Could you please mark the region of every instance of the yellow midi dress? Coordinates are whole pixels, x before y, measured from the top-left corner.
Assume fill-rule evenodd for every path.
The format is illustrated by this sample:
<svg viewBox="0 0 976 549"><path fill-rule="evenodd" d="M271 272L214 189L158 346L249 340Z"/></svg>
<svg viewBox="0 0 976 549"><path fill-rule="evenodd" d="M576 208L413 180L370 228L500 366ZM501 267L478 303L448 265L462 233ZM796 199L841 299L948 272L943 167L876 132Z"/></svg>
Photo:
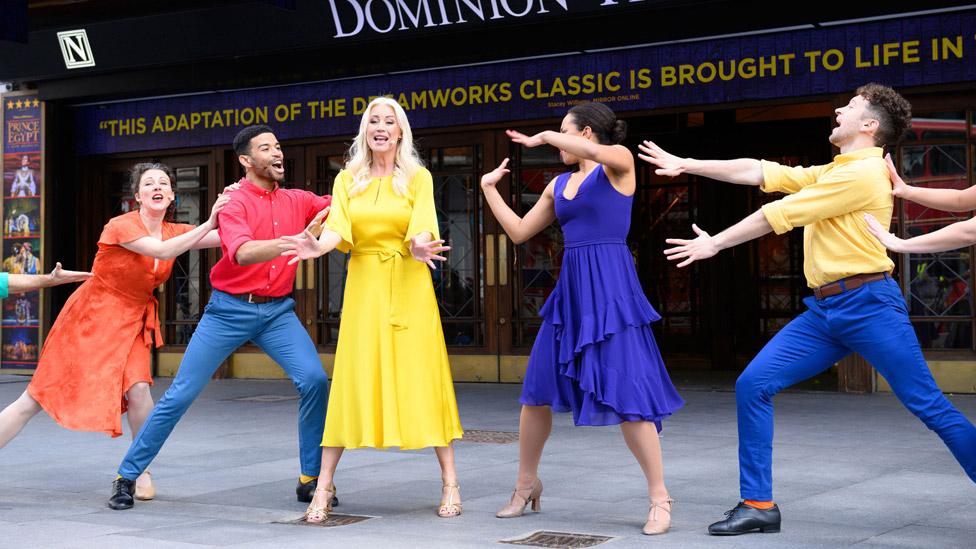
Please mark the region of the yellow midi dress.
<svg viewBox="0 0 976 549"><path fill-rule="evenodd" d="M409 239L425 231L439 239L431 173L423 168L412 178L406 195L400 196L393 190L392 177L374 178L364 192L349 198L352 176L343 169L335 179L331 212L325 225L343 238L337 250L350 254L331 390L322 445L355 448L361 447L414 449L435 446L445 446L462 435L450 367L429 266L414 259L409 250Z"/></svg>

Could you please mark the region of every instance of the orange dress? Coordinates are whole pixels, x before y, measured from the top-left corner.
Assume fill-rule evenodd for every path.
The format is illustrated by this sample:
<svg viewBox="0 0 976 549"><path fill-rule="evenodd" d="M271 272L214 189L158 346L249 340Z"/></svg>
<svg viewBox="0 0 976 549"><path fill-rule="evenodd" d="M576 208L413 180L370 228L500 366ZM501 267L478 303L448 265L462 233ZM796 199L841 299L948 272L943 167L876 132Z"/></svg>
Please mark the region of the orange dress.
<svg viewBox="0 0 976 549"><path fill-rule="evenodd" d="M69 429L107 433L114 437L122 434L121 415L128 409L124 393L137 382L151 383L150 352L153 341L158 348L162 343L154 289L169 278L175 260L157 260L125 249L119 243L132 241L150 234L135 211L111 219L103 228L92 270L94 276L82 284L67 300L45 341L36 371L28 387L28 392L56 422ZM195 226L163 222L163 241L192 230Z"/></svg>

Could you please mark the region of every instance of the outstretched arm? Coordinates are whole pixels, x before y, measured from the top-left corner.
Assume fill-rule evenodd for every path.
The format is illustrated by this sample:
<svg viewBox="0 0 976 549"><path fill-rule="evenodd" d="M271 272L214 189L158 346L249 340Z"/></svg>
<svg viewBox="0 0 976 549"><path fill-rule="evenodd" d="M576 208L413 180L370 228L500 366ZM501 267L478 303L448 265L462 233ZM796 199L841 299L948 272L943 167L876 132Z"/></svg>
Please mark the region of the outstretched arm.
<svg viewBox="0 0 976 549"><path fill-rule="evenodd" d="M308 227L303 233L291 236L285 236L281 238L277 248L279 256L293 256L288 262L289 266L301 260L312 259L319 257L334 250L343 239L337 232L324 228L317 239Z"/></svg>
<svg viewBox="0 0 976 549"><path fill-rule="evenodd" d="M601 164L617 174L622 175L632 172L634 168L633 154L623 145L605 145L594 142L581 136L565 134L553 131L546 131L530 136L511 130L506 130L506 134L514 142L530 148L544 144L550 145L577 157L593 161Z"/></svg>
<svg viewBox="0 0 976 549"><path fill-rule="evenodd" d="M928 188L908 185L899 175L890 155L886 154L885 158L892 184L892 194L896 197L931 208L949 212L958 212L976 210L976 186L961 189Z"/></svg>
<svg viewBox="0 0 976 549"><path fill-rule="evenodd" d="M676 266L680 268L689 265L695 261L712 257L720 251L757 238L773 231L762 210L758 210L738 223L714 236L711 236L696 225L691 226L698 236L695 240L673 239L667 239L666 243L677 245L664 251L670 261L684 260Z"/></svg>
<svg viewBox="0 0 976 549"><path fill-rule="evenodd" d="M277 242L278 256L295 256L287 262L290 265L306 259L314 259L334 250L343 240L339 233L324 227L321 222L329 215L332 206L328 206L317 214L302 233L291 236L285 236L275 241L263 241L267 242Z"/></svg>
<svg viewBox="0 0 976 549"><path fill-rule="evenodd" d="M207 233L204 237L191 246L191 249L202 249L217 248L221 246L219 233L215 228Z"/></svg>
<svg viewBox="0 0 976 549"><path fill-rule="evenodd" d="M870 231L888 250L900 253L934 253L962 248L976 243L976 218L951 224L936 231L923 235L906 239L902 239L889 232L870 214L864 214Z"/></svg>
<svg viewBox="0 0 976 549"><path fill-rule="evenodd" d="M303 232L296 235L267 240L250 240L239 245L234 255L235 260L239 265L244 266L255 264L271 260L282 255L296 255L292 253L283 252L295 249L296 239L304 240L309 239L308 245L316 242L316 235L321 231L321 236L319 240L332 231L322 230L321 221L326 218L331 208L327 206L316 214ZM308 257L294 258L289 264L295 263L300 259L306 259L319 256L333 249L341 239L336 235L337 241L329 249ZM311 246L305 249L310 253L317 249Z"/></svg>
<svg viewBox="0 0 976 549"><path fill-rule="evenodd" d="M143 255L165 260L176 257L192 248L215 247L200 245L201 241L206 240L211 233L216 234L217 216L230 199L229 194L220 194L214 204L210 216L204 223L181 235L165 240L150 236L145 236L131 242L120 244L126 249ZM209 244L214 240L211 236L205 243ZM215 244L219 246L219 236Z"/></svg>
<svg viewBox="0 0 976 549"><path fill-rule="evenodd" d="M516 244L521 244L551 224L555 219L553 190L554 186L553 182L549 183L537 202L523 218L519 217L508 205L497 190L496 185L499 180L510 172L506 167L510 159L506 158L496 169L484 175L481 180L481 187L489 207L503 229L512 241Z"/></svg>
<svg viewBox="0 0 976 549"><path fill-rule="evenodd" d="M26 292L73 282L81 282L91 277L93 273L87 272L71 271L62 269L62 265L58 262L51 273L44 275L8 274L8 292L12 294Z"/></svg>
<svg viewBox="0 0 976 549"><path fill-rule="evenodd" d="M681 158L667 152L651 141L646 140L638 146L642 154L637 155L640 159L651 164L656 167L655 174L663 176L674 177L683 173L687 173L736 184L756 186L762 185L764 180L761 162L758 160L745 158L729 160L698 160L690 158Z"/></svg>

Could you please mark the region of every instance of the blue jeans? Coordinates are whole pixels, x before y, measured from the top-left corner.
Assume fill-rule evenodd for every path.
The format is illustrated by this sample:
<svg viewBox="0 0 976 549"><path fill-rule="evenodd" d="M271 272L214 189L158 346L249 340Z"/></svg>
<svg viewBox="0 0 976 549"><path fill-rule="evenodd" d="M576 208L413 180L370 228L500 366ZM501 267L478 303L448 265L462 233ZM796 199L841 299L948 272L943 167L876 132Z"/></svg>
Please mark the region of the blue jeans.
<svg viewBox="0 0 976 549"><path fill-rule="evenodd" d="M736 381L736 395L739 438L740 494L743 499L772 501L773 396L782 389L818 374L852 352L860 353L884 377L901 403L930 429L939 435L970 478L976 482L976 428L946 399L933 379L923 356L898 285L887 276L883 280L867 283L856 289L820 300L810 297L805 300L808 310L792 321L763 348Z"/></svg>
<svg viewBox="0 0 976 549"><path fill-rule="evenodd" d="M263 304L247 303L215 289L188 346L175 379L155 407L132 443L118 470L118 475L133 481L149 466L180 419L211 378L216 369L238 347L251 339L287 372L300 394L298 427L301 471L303 475L318 476L321 463L321 448L328 392L328 380L314 345L294 312L294 300L289 298Z"/></svg>

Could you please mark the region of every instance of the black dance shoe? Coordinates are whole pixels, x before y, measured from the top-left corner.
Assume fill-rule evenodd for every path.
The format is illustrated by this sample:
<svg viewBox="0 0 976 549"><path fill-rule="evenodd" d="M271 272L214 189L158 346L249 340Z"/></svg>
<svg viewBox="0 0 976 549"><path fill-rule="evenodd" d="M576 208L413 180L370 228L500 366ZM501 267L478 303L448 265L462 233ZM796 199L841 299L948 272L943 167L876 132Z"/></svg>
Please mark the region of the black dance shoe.
<svg viewBox="0 0 976 549"><path fill-rule="evenodd" d="M296 488L297 501L306 503L310 503L312 501L317 484L317 478L303 484L300 480ZM331 503L332 507L338 506L339 504L337 497L333 496Z"/></svg>
<svg viewBox="0 0 976 549"><path fill-rule="evenodd" d="M711 524L708 528L708 533L712 535L738 535L755 531L762 533L780 533L781 517L779 509L776 505L767 510L758 509L740 502L737 506L725 513L727 519Z"/></svg>
<svg viewBox="0 0 976 549"><path fill-rule="evenodd" d="M112 509L117 510L124 510L132 508L134 504L134 500L133 496L135 489L135 481L119 477L113 483L113 491L107 505Z"/></svg>

